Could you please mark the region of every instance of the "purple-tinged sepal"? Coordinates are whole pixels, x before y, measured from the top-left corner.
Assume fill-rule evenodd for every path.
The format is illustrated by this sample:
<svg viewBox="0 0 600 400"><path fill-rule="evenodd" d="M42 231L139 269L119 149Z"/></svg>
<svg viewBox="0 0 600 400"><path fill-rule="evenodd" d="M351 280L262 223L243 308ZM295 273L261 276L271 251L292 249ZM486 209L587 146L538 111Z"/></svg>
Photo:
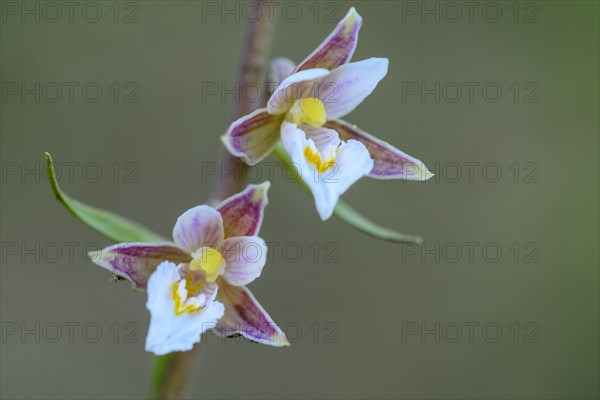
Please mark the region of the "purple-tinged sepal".
<svg viewBox="0 0 600 400"><path fill-rule="evenodd" d="M158 265L164 261L170 261L176 263L184 263L190 261L190 255L172 243L149 243L136 242L132 243L125 243L113 245L99 251L88 252L88 255L92 262L132 282L135 287L139 289L145 289L149 278L156 269Z"/></svg>
<svg viewBox="0 0 600 400"><path fill-rule="evenodd" d="M225 336L231 336L237 334L241 335L252 341L277 347L288 346L290 345L284 334L247 288L243 287L233 286L225 282L219 282L219 291L216 299L225 305L225 313L215 328L216 333Z"/></svg>
<svg viewBox="0 0 600 400"><path fill-rule="evenodd" d="M229 127L227 131L221 138L224 145L232 155L242 158L248 165L253 165L259 162L269 155L279 140L279 128L284 117L283 115L275 115L269 114L266 109L259 109L233 122Z"/></svg>
<svg viewBox="0 0 600 400"><path fill-rule="evenodd" d="M304 60L300 63L296 69L298 71L315 68L324 68L330 70L334 69L341 65L348 63L354 52L357 44L359 31L362 24L362 18L357 12L353 6L347 14L338 24L329 36Z"/></svg>
<svg viewBox="0 0 600 400"><path fill-rule="evenodd" d="M338 132L341 139L346 141L353 139L359 141L365 145L368 150L370 155L374 162L373 167L368 176L377 179L399 179L421 181L431 178L434 174L429 171L423 162L415 158L404 153L390 144L371 135L363 131L356 126L342 120L329 120L325 126Z"/></svg>
<svg viewBox="0 0 600 400"><path fill-rule="evenodd" d="M251 184L243 191L225 200L216 207L217 211L222 215L225 238L240 236L255 236L259 232L264 216L264 210L268 203L268 198L267 193L271 183L267 181L258 185Z"/></svg>

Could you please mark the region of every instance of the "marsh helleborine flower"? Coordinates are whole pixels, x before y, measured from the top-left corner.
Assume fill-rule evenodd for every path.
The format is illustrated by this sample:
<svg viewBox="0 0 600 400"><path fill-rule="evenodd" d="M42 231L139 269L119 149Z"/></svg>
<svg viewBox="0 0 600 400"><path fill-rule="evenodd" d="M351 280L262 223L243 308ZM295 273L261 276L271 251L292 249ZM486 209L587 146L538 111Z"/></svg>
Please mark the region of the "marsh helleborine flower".
<svg viewBox="0 0 600 400"><path fill-rule="evenodd" d="M300 175L312 191L318 213L323 220L328 219L332 214L338 199L352 184L365 175L378 179L392 179L425 180L433 176L422 162L404 153L387 143L340 119L358 106L374 89L387 72L389 61L385 58L372 58L357 62L349 62L355 50L362 19L353 7L319 47L297 66L287 59L278 59L273 62L270 77L274 82L281 82L274 91L265 108L259 109L233 122L221 139L232 155L240 157L247 163L253 165L265 158L273 149L280 139Z"/></svg>
<svg viewBox="0 0 600 400"><path fill-rule="evenodd" d="M99 252L90 253L91 259L97 264L131 281L136 288L147 289L148 296L147 307L151 315L150 326L146 342L146 350L159 355L175 351L190 350L200 339L200 334L209 329L214 329L218 334L226 336L238 333L254 341L275 346L290 345L282 332L245 286L259 276L265 264L267 248L264 240L257 236L263 219L264 209L268 203L267 192L270 184L266 182L260 185L251 185L244 191L227 199L215 208L203 205L188 210L178 218L173 230L173 243L123 243L111 246Z"/></svg>

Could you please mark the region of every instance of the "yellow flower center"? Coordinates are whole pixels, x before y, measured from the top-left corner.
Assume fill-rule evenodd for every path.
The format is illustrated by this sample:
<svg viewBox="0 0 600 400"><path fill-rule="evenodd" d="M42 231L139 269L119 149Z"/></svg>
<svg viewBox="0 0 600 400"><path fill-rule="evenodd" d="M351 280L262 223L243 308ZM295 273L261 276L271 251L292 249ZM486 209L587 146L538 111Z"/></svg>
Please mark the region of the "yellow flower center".
<svg viewBox="0 0 600 400"><path fill-rule="evenodd" d="M297 125L305 123L316 129L324 125L327 119L324 103L320 100L316 98L304 98L296 102L290 111L292 118L292 122Z"/></svg>
<svg viewBox="0 0 600 400"><path fill-rule="evenodd" d="M335 163L335 153L331 155L331 156L327 161L323 161L321 155L318 151L314 151L310 146L306 146L304 151L304 155L309 164L313 165L319 173L323 173L332 167Z"/></svg>
<svg viewBox="0 0 600 400"><path fill-rule="evenodd" d="M171 290L172 292L172 298L175 304L175 314L178 315L185 313L191 314L193 312L201 310L203 307L198 305L193 302L186 302L187 299L182 298L179 292L179 282L175 282L172 286ZM199 292L203 284L204 283L200 280L194 283L191 276L186 276L186 283L187 297L194 296Z"/></svg>
<svg viewBox="0 0 600 400"><path fill-rule="evenodd" d="M193 258L189 265L190 271L197 271L201 270L205 272L207 282L214 282L219 275L219 271L223 263L223 256L217 249L206 247L191 255Z"/></svg>

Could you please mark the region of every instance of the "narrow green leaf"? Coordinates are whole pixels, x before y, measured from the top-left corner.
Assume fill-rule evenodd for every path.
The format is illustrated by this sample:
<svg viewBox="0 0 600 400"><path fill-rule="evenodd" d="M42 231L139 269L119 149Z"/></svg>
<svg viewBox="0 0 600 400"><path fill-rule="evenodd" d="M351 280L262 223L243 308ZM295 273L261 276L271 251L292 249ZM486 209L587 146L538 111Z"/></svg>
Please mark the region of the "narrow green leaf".
<svg viewBox="0 0 600 400"><path fill-rule="evenodd" d="M421 237L402 233L379 225L374 223L359 213L348 204L339 198L333 214L351 226L361 231L366 234L375 238L387 241L402 243L413 243L420 244L424 241Z"/></svg>
<svg viewBox="0 0 600 400"><path fill-rule="evenodd" d="M334 210L334 215L352 227L372 237L382 240L400 243L413 243L420 244L424 241L421 237L402 233L376 224L358 212L343 200L339 199ZM287 153L280 142L276 147L273 153L283 167L287 169L292 175L297 174L296 170L292 165L291 161ZM307 185L300 179L295 180L306 192L311 193Z"/></svg>
<svg viewBox="0 0 600 400"><path fill-rule="evenodd" d="M48 176L51 187L58 201L74 216L83 223L115 243L130 242L150 242L165 241L165 238L153 232L147 228L135 222L108 211L99 209L89 206L71 198L62 192L56 180L55 172L51 155L46 152L45 155Z"/></svg>

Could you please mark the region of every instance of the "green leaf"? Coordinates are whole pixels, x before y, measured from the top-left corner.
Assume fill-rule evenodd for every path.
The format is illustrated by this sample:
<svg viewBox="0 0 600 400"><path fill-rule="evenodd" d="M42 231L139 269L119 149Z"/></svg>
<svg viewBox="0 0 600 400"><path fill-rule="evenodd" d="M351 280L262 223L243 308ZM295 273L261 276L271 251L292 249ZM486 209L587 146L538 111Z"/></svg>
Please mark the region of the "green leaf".
<svg viewBox="0 0 600 400"><path fill-rule="evenodd" d="M413 243L420 244L424 241L421 237L402 233L379 225L373 222L358 212L343 200L339 199L334 210L334 215L352 227L372 237L387 241L401 243ZM273 154L287 171L293 176L297 175L297 170L293 167L290 158L280 142L276 147ZM295 181L310 194L311 192L307 185L299 178Z"/></svg>
<svg viewBox="0 0 600 400"><path fill-rule="evenodd" d="M348 204L339 198L333 214L351 226L366 234L375 238L387 241L402 243L413 243L420 244L424 241L421 237L402 233L379 225L374 223L359 213Z"/></svg>
<svg viewBox="0 0 600 400"><path fill-rule="evenodd" d="M45 156L49 181L52 189L59 202L74 216L83 223L107 238L116 243L129 242L150 242L165 241L165 238L153 232L147 228L135 222L108 211L103 210L92 207L71 198L62 192L56 180L55 172L51 155L46 152Z"/></svg>

